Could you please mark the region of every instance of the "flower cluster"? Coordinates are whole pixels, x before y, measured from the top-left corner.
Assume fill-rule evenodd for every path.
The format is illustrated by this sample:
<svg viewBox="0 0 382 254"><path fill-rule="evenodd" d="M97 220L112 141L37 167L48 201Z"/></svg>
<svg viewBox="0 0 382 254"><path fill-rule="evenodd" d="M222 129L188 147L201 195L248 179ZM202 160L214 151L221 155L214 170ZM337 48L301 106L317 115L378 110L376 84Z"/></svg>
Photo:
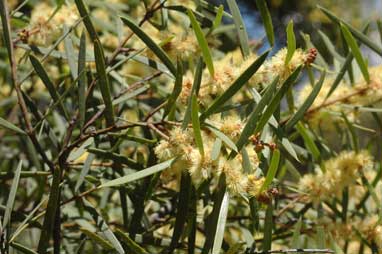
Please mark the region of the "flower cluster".
<svg viewBox="0 0 382 254"><path fill-rule="evenodd" d="M206 129L202 131L202 135L204 147L204 155L202 155L196 146L192 129L190 128L183 130L179 127L175 127L170 130L169 140L163 140L156 146L155 151L158 158L163 161L171 158L178 157L170 169L166 170L162 175L163 181L170 181L179 178L180 174L183 170L187 170L190 174L195 185L199 185L204 181L208 179L213 179L215 183L221 172L225 174L228 189L233 193L246 193L251 196L258 196L262 194L260 190L265 178L257 176L256 172L259 162L256 151L254 149L253 145L249 145L245 148L248 155L252 170L251 172L244 172L243 167L243 159L241 153L232 159L227 159L227 155L232 150L226 146L217 157L212 155L212 150L216 137L210 130ZM215 117L211 122L218 130L232 140L237 140L239 134L243 127L241 120L233 116L226 118L219 118Z"/></svg>
<svg viewBox="0 0 382 254"><path fill-rule="evenodd" d="M329 160L324 162L322 168L316 168L316 169L314 174L307 174L301 178L298 184L301 191L305 192L312 201L317 202L329 199L340 195L345 187L351 186L355 184L357 179L360 177L360 172L366 172L371 170L373 166L373 161L368 152L364 151L359 152L351 151L343 151L337 156Z"/></svg>
<svg viewBox="0 0 382 254"><path fill-rule="evenodd" d="M323 130L332 130L336 124L342 124L344 120L340 113L343 112L350 122L356 122L360 120L360 116L358 108L376 104L382 100L382 76L381 72L382 66L369 68L370 79L370 83L365 82L364 79L360 79L356 84L352 85L345 81L341 81L336 89L331 94L328 98L327 96L332 87L335 78L327 78L324 83L318 95L315 99L311 107L308 111L307 118L308 122L315 128L319 128ZM303 89L300 91L298 99L299 103L302 104L312 91L312 86L306 84Z"/></svg>
<svg viewBox="0 0 382 254"><path fill-rule="evenodd" d="M65 26L69 27L75 23L75 21L79 19L79 15L77 9L75 5L71 5L69 6L65 4L54 14L55 8L42 1L35 7L38 11L32 12L31 19L30 28L20 33L28 33L28 42L32 44L41 45L49 45L61 35L64 27Z"/></svg>
<svg viewBox="0 0 382 254"><path fill-rule="evenodd" d="M202 81L198 98L202 105L209 105L213 99L220 95L229 88L230 85L256 60L258 56L254 54L245 59L238 55L239 51L235 51L230 54L225 55L223 58L214 62L215 68L214 76L211 76L207 69L203 73ZM260 90L265 87L278 75L280 79L280 84L300 65L310 64L313 60L310 51L306 52L301 49L297 49L288 64L285 64L287 49L283 48L277 52L274 56L265 62L250 79L248 83L250 86ZM185 106L188 97L190 96L193 79L193 75L189 72L184 80L182 92L180 96L180 102ZM234 97L234 100L240 101L241 96L239 94Z"/></svg>

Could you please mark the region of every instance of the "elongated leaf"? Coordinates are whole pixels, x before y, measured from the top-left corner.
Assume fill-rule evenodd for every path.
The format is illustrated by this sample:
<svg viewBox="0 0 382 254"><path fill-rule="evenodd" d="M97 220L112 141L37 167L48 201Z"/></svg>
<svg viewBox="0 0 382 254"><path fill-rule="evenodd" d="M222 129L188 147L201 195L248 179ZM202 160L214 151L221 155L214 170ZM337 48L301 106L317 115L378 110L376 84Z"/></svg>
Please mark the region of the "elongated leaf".
<svg viewBox="0 0 382 254"><path fill-rule="evenodd" d="M91 19L87 9L83 1L84 0L75 0L75 3L80 14L80 15L83 19L84 24L92 40L93 41L98 40L98 36L96 31L91 21Z"/></svg>
<svg viewBox="0 0 382 254"><path fill-rule="evenodd" d="M196 144L202 157L204 157L204 147L202 138L201 133L199 118L199 114L198 113L199 111L197 99L195 95L193 95L192 98L192 108L191 113L192 123L195 141Z"/></svg>
<svg viewBox="0 0 382 254"><path fill-rule="evenodd" d="M100 236L94 232L91 231L85 228L80 228L80 231L83 233L96 243L106 250L112 250L114 249L110 242L104 239Z"/></svg>
<svg viewBox="0 0 382 254"><path fill-rule="evenodd" d="M254 132L256 133L260 131L265 125L268 121L279 105L281 101L282 98L296 80L300 72L302 67L300 66L290 75L277 92L261 117L256 128Z"/></svg>
<svg viewBox="0 0 382 254"><path fill-rule="evenodd" d="M154 42L143 30L127 17L121 17L121 18L125 25L127 25L153 52L167 67L171 73L175 76L176 74L176 69L170 58L168 56L163 50L163 49Z"/></svg>
<svg viewBox="0 0 382 254"><path fill-rule="evenodd" d="M214 12L218 13L220 9L221 4L219 7L218 7L212 3L209 3L211 2L204 0L202 0L199 2L200 6L201 6L207 10L211 11L209 12ZM230 13L223 11L223 15L228 18L231 18L232 20L232 15Z"/></svg>
<svg viewBox="0 0 382 254"><path fill-rule="evenodd" d="M212 254L219 254L221 251L221 246L222 246L225 229L225 227L227 219L229 203L229 193L225 192L220 209L220 210L217 223L217 227L215 235L214 242L212 248Z"/></svg>
<svg viewBox="0 0 382 254"><path fill-rule="evenodd" d="M2 32L6 48L7 48L8 56L11 64L13 60L13 49L10 22L9 12L8 7L7 0L1 0L0 3L0 10L2 25L3 30ZM12 82L17 82L14 80L12 80Z"/></svg>
<svg viewBox="0 0 382 254"><path fill-rule="evenodd" d="M215 112L221 107L240 90L253 75L260 67L263 63L268 55L269 51L266 51L251 64L234 82L225 92L213 101L211 106L200 116L201 122L203 121L209 116Z"/></svg>
<svg viewBox="0 0 382 254"><path fill-rule="evenodd" d="M332 84L330 89L327 95L326 94L326 98L330 98L329 97L335 90L338 86L342 80L347 70L349 70L351 67L351 63L353 59L354 58L352 53L350 51L347 55L345 60L340 70ZM366 24L363 29L363 33L366 33L368 29L369 25L370 24ZM359 46L359 43L358 44Z"/></svg>
<svg viewBox="0 0 382 254"><path fill-rule="evenodd" d="M107 123L107 125L110 126L114 125L114 111L113 107L111 94L110 89L109 80L107 76L106 69L105 60L103 51L101 43L97 40L95 41L94 42L94 52L98 77L98 84L100 88L104 104L105 104L105 115L104 113Z"/></svg>
<svg viewBox="0 0 382 254"><path fill-rule="evenodd" d="M271 203L269 203L266 210L264 225L264 229L263 248L263 252L267 253L270 249L271 251L272 243L272 236L273 218L273 204Z"/></svg>
<svg viewBox="0 0 382 254"><path fill-rule="evenodd" d="M293 116L293 117L289 119L285 126L285 130L287 131L291 129L299 120L303 118L304 115L309 108L313 103L315 99L318 95L320 91L324 81L326 72L324 71L321 76L319 81L316 84L307 98L297 111Z"/></svg>
<svg viewBox="0 0 382 254"><path fill-rule="evenodd" d="M294 248L298 249L302 247L300 243L300 239L302 223L302 217L300 217L300 218L296 224L294 228L294 231L292 236L291 247Z"/></svg>
<svg viewBox="0 0 382 254"><path fill-rule="evenodd" d="M317 7L324 12L326 16L327 16L333 21L336 23L340 24L341 23L345 25L358 40L367 46L381 56L382 56L382 48L371 40L361 32L356 29L349 24L349 23L338 17L336 15L325 8L319 5Z"/></svg>
<svg viewBox="0 0 382 254"><path fill-rule="evenodd" d="M341 24L341 30L348 45L351 50L353 55L357 62L360 68L362 74L366 82L368 83L370 82L370 78L367 64L362 56L360 49L357 44L357 43L349 30L345 25Z"/></svg>
<svg viewBox="0 0 382 254"><path fill-rule="evenodd" d="M183 130L187 128L189 122L190 122L192 110L192 99L194 94L198 95L198 94L202 79L203 67L203 61L200 57L199 59L196 68L194 76L194 79L189 98L188 98L186 111L183 119L182 126L181 126Z"/></svg>
<svg viewBox="0 0 382 254"><path fill-rule="evenodd" d="M76 79L78 74L78 67L76 61L75 53L72 40L69 35L64 39L64 43L65 53L67 57L68 65L69 65L71 74L73 79ZM66 32L69 30L67 26L64 26L64 32Z"/></svg>
<svg viewBox="0 0 382 254"><path fill-rule="evenodd" d="M2 127L11 131L13 131L19 134L26 135L27 135L26 132L25 132L18 127L4 119L0 117L0 127Z"/></svg>
<svg viewBox="0 0 382 254"><path fill-rule="evenodd" d="M107 240L111 244L112 248L120 254L125 254L125 252L121 244L116 237L105 220L91 203L84 199L84 206L87 211L92 215L94 220L95 220L96 224L99 228L100 232L97 234L104 236Z"/></svg>
<svg viewBox="0 0 382 254"><path fill-rule="evenodd" d="M228 137L225 134L218 130L212 127L208 127L208 129L214 133L216 137L217 137L223 141L228 147L237 152L238 152L238 150L234 142Z"/></svg>
<svg viewBox="0 0 382 254"><path fill-rule="evenodd" d="M224 7L223 5L219 5L218 10L217 8L216 16L213 22L213 26L212 26L211 30L215 30L216 28L220 26L224 12Z"/></svg>
<svg viewBox="0 0 382 254"><path fill-rule="evenodd" d="M322 40L326 46L326 47L329 51L332 56L339 61L342 62L344 61L344 58L340 55L337 52L334 45L331 40L325 33L320 30L318 30L318 32Z"/></svg>
<svg viewBox="0 0 382 254"><path fill-rule="evenodd" d="M78 73L80 76L78 79L78 87L79 109L79 120L81 128L82 128L85 122L86 104L86 87L87 83L86 78L86 37L85 32L82 32L80 40L80 45L78 59Z"/></svg>
<svg viewBox="0 0 382 254"><path fill-rule="evenodd" d="M58 205L59 204L61 173L60 167L55 167L53 174L53 179L52 184L50 190L49 198L45 215L44 220L43 226L38 245L38 253L45 253L49 245L49 240L51 237L54 224L55 216Z"/></svg>
<svg viewBox="0 0 382 254"><path fill-rule="evenodd" d="M222 208L223 201L226 195L226 182L224 173L223 172L220 176L219 180L218 187L215 192L213 209L211 213L207 219L206 232L206 239L203 248L202 253L210 253L210 250L213 248L216 234L218 229L218 224Z"/></svg>
<svg viewBox="0 0 382 254"><path fill-rule="evenodd" d="M93 154L89 154L86 159L84 164L81 170L80 175L76 183L75 188L75 192L79 192L78 191L80 187L84 181L86 176L88 173L90 169L90 167L92 163L95 158L95 155Z"/></svg>
<svg viewBox="0 0 382 254"><path fill-rule="evenodd" d="M320 152L313 140L309 134L308 131L301 122L299 123L297 123L296 128L302 137L304 141L306 148L309 150L313 157L315 161L319 161L320 157Z"/></svg>
<svg viewBox="0 0 382 254"><path fill-rule="evenodd" d="M265 0L256 0L256 5L261 15L264 26L268 40L270 45L273 46L275 41L273 27L271 16L269 11Z"/></svg>
<svg viewBox="0 0 382 254"><path fill-rule="evenodd" d="M174 162L175 158L174 158L158 164L154 166L148 168L125 176L120 178L115 179L107 182L99 186L98 188L111 187L126 184L130 182L135 181L148 176L159 172L171 166L172 163Z"/></svg>
<svg viewBox="0 0 382 254"><path fill-rule="evenodd" d="M28 223L30 222L34 215L46 201L48 199L46 198L45 198L40 201L33 210L29 212L26 218L19 224L17 228L13 233L10 239L9 240L10 243L12 243L22 231L26 228L27 224Z"/></svg>
<svg viewBox="0 0 382 254"><path fill-rule="evenodd" d="M168 99L164 112L163 118L164 118L174 109L176 105L175 104L177 99L181 92L183 83L183 66L182 62L180 58L178 58L177 65L177 70L175 82L174 87L172 93Z"/></svg>
<svg viewBox="0 0 382 254"><path fill-rule="evenodd" d="M188 172L182 172L182 174L179 194L177 206L177 210L175 222L173 235L172 236L170 245L168 251L169 253L173 252L178 245L183 231L183 229L187 219L188 208L188 204L190 200L191 182L191 178Z"/></svg>
<svg viewBox="0 0 382 254"><path fill-rule="evenodd" d="M19 243L14 242L10 244L13 248L21 252L21 253L30 254L38 254L37 252Z"/></svg>
<svg viewBox="0 0 382 254"><path fill-rule="evenodd" d="M292 58L296 49L296 41L294 32L293 27L293 20L292 20L288 23L287 30L287 54L285 60L285 65L287 65Z"/></svg>
<svg viewBox="0 0 382 254"><path fill-rule="evenodd" d="M250 51L249 44L248 36L245 25L241 16L239 8L236 2L236 0L227 0L227 3L233 17L234 22L238 35L242 51L244 57L248 57L250 55Z"/></svg>
<svg viewBox="0 0 382 254"><path fill-rule="evenodd" d="M237 147L239 151L245 146L248 141L249 137L253 134L261 113L262 113L267 103L269 102L273 95L279 81L279 77L277 76L267 88L263 96L259 102L257 104L254 111L251 114L238 140L236 144Z"/></svg>
<svg viewBox="0 0 382 254"><path fill-rule="evenodd" d="M114 161L112 162L124 164L134 169L140 169L141 167L139 163L132 159L120 154L107 151L95 148L89 148L88 151L89 152L94 154L104 159L108 159Z"/></svg>
<svg viewBox="0 0 382 254"><path fill-rule="evenodd" d="M222 140L220 138L216 138L216 139L213 145L211 152L211 160L216 160L219 156L221 149L222 144Z"/></svg>
<svg viewBox="0 0 382 254"><path fill-rule="evenodd" d="M31 55L29 56L33 67L37 74L40 78L47 89L54 102L58 102L59 99L59 95L56 88L55 87L44 68L40 62L35 56ZM69 117L69 116L62 102L60 104L60 108L64 114L64 115L68 121Z"/></svg>
<svg viewBox="0 0 382 254"><path fill-rule="evenodd" d="M280 156L280 151L277 149L276 148L273 152L272 158L270 164L265 180L262 186L261 187L260 192L267 189L272 182L277 172L278 166L279 166Z"/></svg>
<svg viewBox="0 0 382 254"><path fill-rule="evenodd" d="M202 30L193 13L191 10L188 10L188 14L196 37L200 48L201 48L202 53L203 57L211 76L214 77L214 69L212 57L209 49L207 41Z"/></svg>
<svg viewBox="0 0 382 254"><path fill-rule="evenodd" d="M10 224L11 216L16 196L17 189L19 184L20 175L22 167L22 161L20 161L15 172L12 184L8 197L6 208L3 221L3 226L5 229L7 225Z"/></svg>
<svg viewBox="0 0 382 254"><path fill-rule="evenodd" d="M122 241L127 247L129 251L130 251L134 254L148 254L148 253L144 248L139 245L134 241L130 238L128 234L123 232L119 229L116 229L116 234Z"/></svg>

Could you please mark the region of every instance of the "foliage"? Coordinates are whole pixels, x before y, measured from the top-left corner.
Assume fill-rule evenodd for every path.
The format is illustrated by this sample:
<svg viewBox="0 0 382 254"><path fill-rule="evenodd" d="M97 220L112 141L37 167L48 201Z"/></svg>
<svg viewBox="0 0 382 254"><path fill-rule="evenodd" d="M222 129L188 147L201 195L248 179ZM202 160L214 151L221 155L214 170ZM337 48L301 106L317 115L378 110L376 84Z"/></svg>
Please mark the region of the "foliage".
<svg viewBox="0 0 382 254"><path fill-rule="evenodd" d="M236 0L227 0L226 6L215 6L204 0L86 1L0 1L2 26L0 54L0 138L0 253L245 253L382 253L382 169L380 160L382 80L381 67L371 66L361 50L366 47L381 56L381 45L367 35L369 25L362 31L324 7L317 7L343 38L341 45L333 43L328 35L317 30L331 56L327 60L313 47L308 35L304 35L305 47L296 40L300 33L291 19L286 29L285 48L277 49L281 39L274 31L268 1L256 0L269 44L275 48L259 52L250 40ZM227 52L225 38L234 38L236 49ZM381 21L372 22L370 28L381 33Z"/></svg>

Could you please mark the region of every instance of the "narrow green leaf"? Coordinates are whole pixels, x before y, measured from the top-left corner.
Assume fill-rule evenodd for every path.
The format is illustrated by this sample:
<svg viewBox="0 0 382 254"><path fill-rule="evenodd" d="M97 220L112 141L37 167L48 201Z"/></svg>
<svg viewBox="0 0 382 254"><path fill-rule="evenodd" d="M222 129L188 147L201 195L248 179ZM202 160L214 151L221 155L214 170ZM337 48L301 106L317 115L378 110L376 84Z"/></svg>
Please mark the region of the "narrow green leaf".
<svg viewBox="0 0 382 254"><path fill-rule="evenodd" d="M8 7L7 0L1 0L0 3L0 10L2 25L3 30L2 33L4 39L5 45L7 48L7 50L10 62L12 63L13 59L12 54L13 56L13 49L10 23L10 19L8 11ZM16 81L11 81L14 82Z"/></svg>
<svg viewBox="0 0 382 254"><path fill-rule="evenodd" d="M351 63L353 59L354 58L352 53L350 52L349 52L340 70L332 84L330 89L327 95L326 94L326 98L330 98L329 97L335 90L343 79L344 75L345 75L346 71L351 69ZM369 25L368 23L367 25L365 25L362 31L364 33L366 33L368 29ZM359 45L359 44L360 43L356 44Z"/></svg>
<svg viewBox="0 0 382 254"><path fill-rule="evenodd" d="M223 133L215 128L208 126L207 128L214 133L214 135L220 139L230 148L236 152L238 152L238 150L234 142L228 137Z"/></svg>
<svg viewBox="0 0 382 254"><path fill-rule="evenodd" d="M199 1L200 6L201 6L207 10L211 12L215 12L218 13L221 5L218 7L212 3L209 3L211 2L204 0L200 0L202 1ZM232 15L227 12L223 11L223 15L228 18L231 18L232 20Z"/></svg>
<svg viewBox="0 0 382 254"><path fill-rule="evenodd" d="M249 174L253 172L253 170L250 159L248 153L247 149L245 148L241 150L242 158L242 162L243 172L247 174Z"/></svg>
<svg viewBox="0 0 382 254"><path fill-rule="evenodd" d="M91 19L87 9L83 1L84 0L75 0L75 3L85 26L89 34L92 41L98 40L98 36L96 31L91 21Z"/></svg>
<svg viewBox="0 0 382 254"><path fill-rule="evenodd" d="M213 209L211 213L207 219L206 232L206 239L203 247L202 254L206 254L211 252L209 251L213 248L216 234L218 229L218 224L222 208L223 202L225 198L227 192L226 191L226 182L224 173L223 172L220 176L218 186L214 194L214 199L213 197L214 202Z"/></svg>
<svg viewBox="0 0 382 254"><path fill-rule="evenodd" d="M362 74L366 82L368 83L370 82L370 78L367 64L362 56L360 49L357 44L357 43L349 30L346 26L341 23L340 25L341 29L341 30L348 45L351 50L353 55L357 62L360 68Z"/></svg>
<svg viewBox="0 0 382 254"><path fill-rule="evenodd" d="M18 251L22 252L20 253L31 254L38 254L37 252L19 243L13 242L9 244L11 245L11 246Z"/></svg>
<svg viewBox="0 0 382 254"><path fill-rule="evenodd" d="M65 52L70 70L71 74L73 79L76 79L78 75L78 67L76 61L75 53L72 40L69 35L64 39L64 46ZM64 32L66 32L69 30L67 26L64 25Z"/></svg>
<svg viewBox="0 0 382 254"><path fill-rule="evenodd" d="M214 240L212 248L212 254L217 254L221 253L221 248L222 246L225 229L225 227L227 219L229 204L229 193L225 192L220 209L219 215L218 218L216 231Z"/></svg>
<svg viewBox="0 0 382 254"><path fill-rule="evenodd" d="M207 41L202 30L193 13L191 10L188 10L188 15L190 19L191 23L200 48L202 52L203 58L206 64L211 76L214 77L214 69L212 57L209 49Z"/></svg>
<svg viewBox="0 0 382 254"><path fill-rule="evenodd" d="M275 41L273 27L271 16L269 11L265 0L256 0L256 5L261 15L264 26L268 40L270 45L273 46Z"/></svg>
<svg viewBox="0 0 382 254"><path fill-rule="evenodd" d="M176 101L181 92L183 83L183 65L181 59L182 58L178 58L177 63L177 72L175 78L175 82L173 90L169 98L168 99L164 112L163 117L164 119L175 107Z"/></svg>
<svg viewBox="0 0 382 254"><path fill-rule="evenodd" d="M80 187L84 181L86 176L88 173L90 169L90 167L92 163L95 158L95 155L93 154L88 154L88 155L83 166L81 170L80 175L76 183L74 191L77 193Z"/></svg>
<svg viewBox="0 0 382 254"><path fill-rule="evenodd" d="M315 99L318 95L322 87L325 77L326 72L324 71L321 76L319 81L316 84L307 98L297 111L293 116L293 117L289 119L285 126L285 130L287 131L294 127L295 124L304 117L304 115L309 108L313 103Z"/></svg>
<svg viewBox="0 0 382 254"><path fill-rule="evenodd" d="M58 102L59 100L59 95L56 88L55 87L44 68L40 62L34 55L30 55L29 57L33 67L37 74L40 78L47 89L54 102ZM69 116L62 102L59 104L60 108L64 115L67 120L69 119Z"/></svg>
<svg viewBox="0 0 382 254"><path fill-rule="evenodd" d="M301 248L302 247L300 242L300 238L302 225L302 217L300 217L300 218L296 224L294 228L293 234L292 236L291 247L297 249Z"/></svg>
<svg viewBox="0 0 382 254"><path fill-rule="evenodd" d="M191 113L192 123L194 134L195 142L197 146L202 157L204 157L204 148L203 143L200 126L199 117L199 113L198 115L199 109L197 99L195 95L192 95L192 107Z"/></svg>
<svg viewBox="0 0 382 254"><path fill-rule="evenodd" d="M192 86L190 95L188 99L186 111L184 115L183 121L181 126L183 130L186 129L189 123L191 118L192 102L192 95L194 94L198 95L198 94L202 79L203 67L203 61L200 57L199 59L196 68L195 72L194 77L193 85Z"/></svg>
<svg viewBox="0 0 382 254"><path fill-rule="evenodd" d="M22 231L26 228L28 224L31 220L36 212L40 209L42 205L46 202L47 198L44 198L37 204L33 210L29 212L26 218L19 224L17 228L13 233L10 239L9 238L9 243L12 243ZM49 174L51 173L47 172L45 173L49 173Z"/></svg>
<svg viewBox="0 0 382 254"><path fill-rule="evenodd" d="M223 5L219 5L218 9L216 13L216 16L213 22L213 27L212 25L211 31L215 30L216 28L220 26L222 19L224 11L224 7Z"/></svg>
<svg viewBox="0 0 382 254"><path fill-rule="evenodd" d="M276 148L273 152L272 158L267 173L265 180L262 186L261 187L260 192L267 189L272 182L277 172L278 166L279 166L280 156L280 151L277 149Z"/></svg>
<svg viewBox="0 0 382 254"><path fill-rule="evenodd" d="M306 147L310 152L312 155L315 161L319 161L320 157L320 152L316 145L314 141L308 132L308 131L300 121L296 126L297 131L299 132L303 139Z"/></svg>
<svg viewBox="0 0 382 254"><path fill-rule="evenodd" d="M173 159L171 159L153 166L137 172L109 181L100 185L98 188L111 187L126 184L130 182L135 181L148 176L159 172L171 166L171 165L175 159L174 157Z"/></svg>
<svg viewBox="0 0 382 254"><path fill-rule="evenodd" d="M186 222L188 213L188 204L190 200L191 182L191 178L188 172L183 171L182 174L181 178L179 195L178 199L176 216L175 221L174 229L170 245L168 251L170 253L172 253L177 247L179 243L179 239L180 239L183 232L184 226Z"/></svg>
<svg viewBox="0 0 382 254"><path fill-rule="evenodd" d="M331 40L325 33L320 30L318 30L318 32L322 40L326 46L326 47L330 53L333 57L334 58L341 62L343 62L344 58L336 51L335 46Z"/></svg>
<svg viewBox="0 0 382 254"><path fill-rule="evenodd" d="M239 151L245 146L248 141L249 137L253 134L261 114L266 106L266 105L271 99L273 95L279 81L279 77L277 76L267 88L263 96L257 104L254 111L253 111L249 117L245 126L236 144L237 147Z"/></svg>
<svg viewBox="0 0 382 254"><path fill-rule="evenodd" d="M108 250L112 250L114 249L110 242L104 239L100 236L94 232L91 231L85 228L80 228L80 231L83 233L92 240L103 248L103 249Z"/></svg>
<svg viewBox="0 0 382 254"><path fill-rule="evenodd" d="M105 237L115 251L120 254L125 254L125 252L121 244L110 228L109 226L104 219L93 205L85 199L83 199L85 208L92 216L95 221L96 225L98 226L100 231L98 234Z"/></svg>
<svg viewBox="0 0 382 254"><path fill-rule="evenodd" d="M226 91L212 102L211 106L207 108L205 112L204 111L200 117L202 123L202 121L203 121L209 116L214 113L221 107L240 90L253 75L260 67L263 63L268 55L269 51L267 51L264 53L259 57L240 75Z"/></svg>
<svg viewBox="0 0 382 254"><path fill-rule="evenodd" d="M267 207L265 217L264 223L264 227L263 248L263 252L267 253L267 252L271 250L272 244L272 238L273 218L273 206L272 202L270 202Z"/></svg>
<svg viewBox="0 0 382 254"><path fill-rule="evenodd" d="M316 235L315 240L316 238L316 244L317 248L321 248L322 249L326 248L326 243L325 230L324 226L320 225L319 224L316 228Z"/></svg>
<svg viewBox="0 0 382 254"><path fill-rule="evenodd" d="M272 115L278 107L282 99L282 98L291 86L293 85L297 78L302 68L300 65L287 79L282 85L280 89L278 90L263 114L260 119L258 123L254 132L255 133L261 131Z"/></svg>
<svg viewBox="0 0 382 254"><path fill-rule="evenodd" d="M288 23L287 30L287 54L285 60L285 65L288 65L289 62L292 58L296 49L296 41L294 32L293 27L293 20L292 20Z"/></svg>
<svg viewBox="0 0 382 254"><path fill-rule="evenodd" d="M104 159L108 159L114 161L112 162L124 164L134 169L140 169L141 167L139 163L132 159L120 154L107 151L90 147L87 151L96 155Z"/></svg>
<svg viewBox="0 0 382 254"><path fill-rule="evenodd" d="M4 119L0 117L0 126L4 128L15 132L23 135L27 135L26 131L25 133L24 131L13 124Z"/></svg>
<svg viewBox="0 0 382 254"><path fill-rule="evenodd" d="M106 68L104 55L101 43L97 40L95 41L94 42L94 52L98 77L98 82L101 92L104 104L105 104L105 115L104 113L107 123L107 125L110 126L114 125L114 111L113 107L111 94L110 89L109 80L106 72Z"/></svg>
<svg viewBox="0 0 382 254"><path fill-rule="evenodd" d="M227 0L227 3L232 15L239 39L242 51L244 57L248 57L249 56L251 52L250 52L248 36L245 25L242 18L239 8L236 2L236 0Z"/></svg>
<svg viewBox="0 0 382 254"><path fill-rule="evenodd" d="M216 138L211 151L211 160L216 160L219 156L221 149L222 144L222 140L220 138Z"/></svg>
<svg viewBox="0 0 382 254"><path fill-rule="evenodd" d="M358 40L367 46L381 56L382 56L382 48L371 40L365 35L361 32L351 26L350 24L336 16L336 15L325 8L319 5L317 5L318 8L324 12L326 16L327 16L333 21L336 23L340 24L341 23L345 25Z"/></svg>
<svg viewBox="0 0 382 254"><path fill-rule="evenodd" d="M380 37L381 43L382 41L382 22L379 18L379 20L377 20L377 25Z"/></svg>
<svg viewBox="0 0 382 254"><path fill-rule="evenodd" d="M4 216L3 223L3 228L6 228L7 225L10 224L12 210L13 210L15 200L18 186L19 185L20 175L22 167L22 161L20 161L17 167L13 180L11 188L9 193Z"/></svg>
<svg viewBox="0 0 382 254"><path fill-rule="evenodd" d="M80 76L78 79L78 87L79 109L79 119L81 129L83 127L85 123L86 105L86 88L87 84L86 77L86 35L84 31L83 31L81 35L80 41L80 45L78 57L78 73Z"/></svg>
<svg viewBox="0 0 382 254"><path fill-rule="evenodd" d="M53 174L53 178L52 183L50 190L49 198L45 215L44 220L43 226L40 237L38 245L38 253L46 253L50 240L52 233L56 211L59 204L60 189L61 175L61 170L59 167L55 167Z"/></svg>
<svg viewBox="0 0 382 254"><path fill-rule="evenodd" d="M132 240L127 233L125 233L119 229L116 229L116 234L122 241L127 247L128 250L132 252L130 253L137 254L148 254L148 252L142 247Z"/></svg>
<svg viewBox="0 0 382 254"><path fill-rule="evenodd" d="M168 56L163 50L163 49L154 42L143 30L127 17L121 17L121 18L125 25L127 25L153 52L167 67L171 73L175 76L176 74L176 69L170 58Z"/></svg>
<svg viewBox="0 0 382 254"><path fill-rule="evenodd" d="M281 139L281 144L282 148L284 148L288 154L292 156L296 161L300 162L300 161L294 148L292 144L287 138L283 137Z"/></svg>
<svg viewBox="0 0 382 254"><path fill-rule="evenodd" d="M254 233L259 229L260 220L259 215L259 205L256 199L256 197L251 197L249 200L250 214L251 218L251 222L250 229L251 227L251 232Z"/></svg>

